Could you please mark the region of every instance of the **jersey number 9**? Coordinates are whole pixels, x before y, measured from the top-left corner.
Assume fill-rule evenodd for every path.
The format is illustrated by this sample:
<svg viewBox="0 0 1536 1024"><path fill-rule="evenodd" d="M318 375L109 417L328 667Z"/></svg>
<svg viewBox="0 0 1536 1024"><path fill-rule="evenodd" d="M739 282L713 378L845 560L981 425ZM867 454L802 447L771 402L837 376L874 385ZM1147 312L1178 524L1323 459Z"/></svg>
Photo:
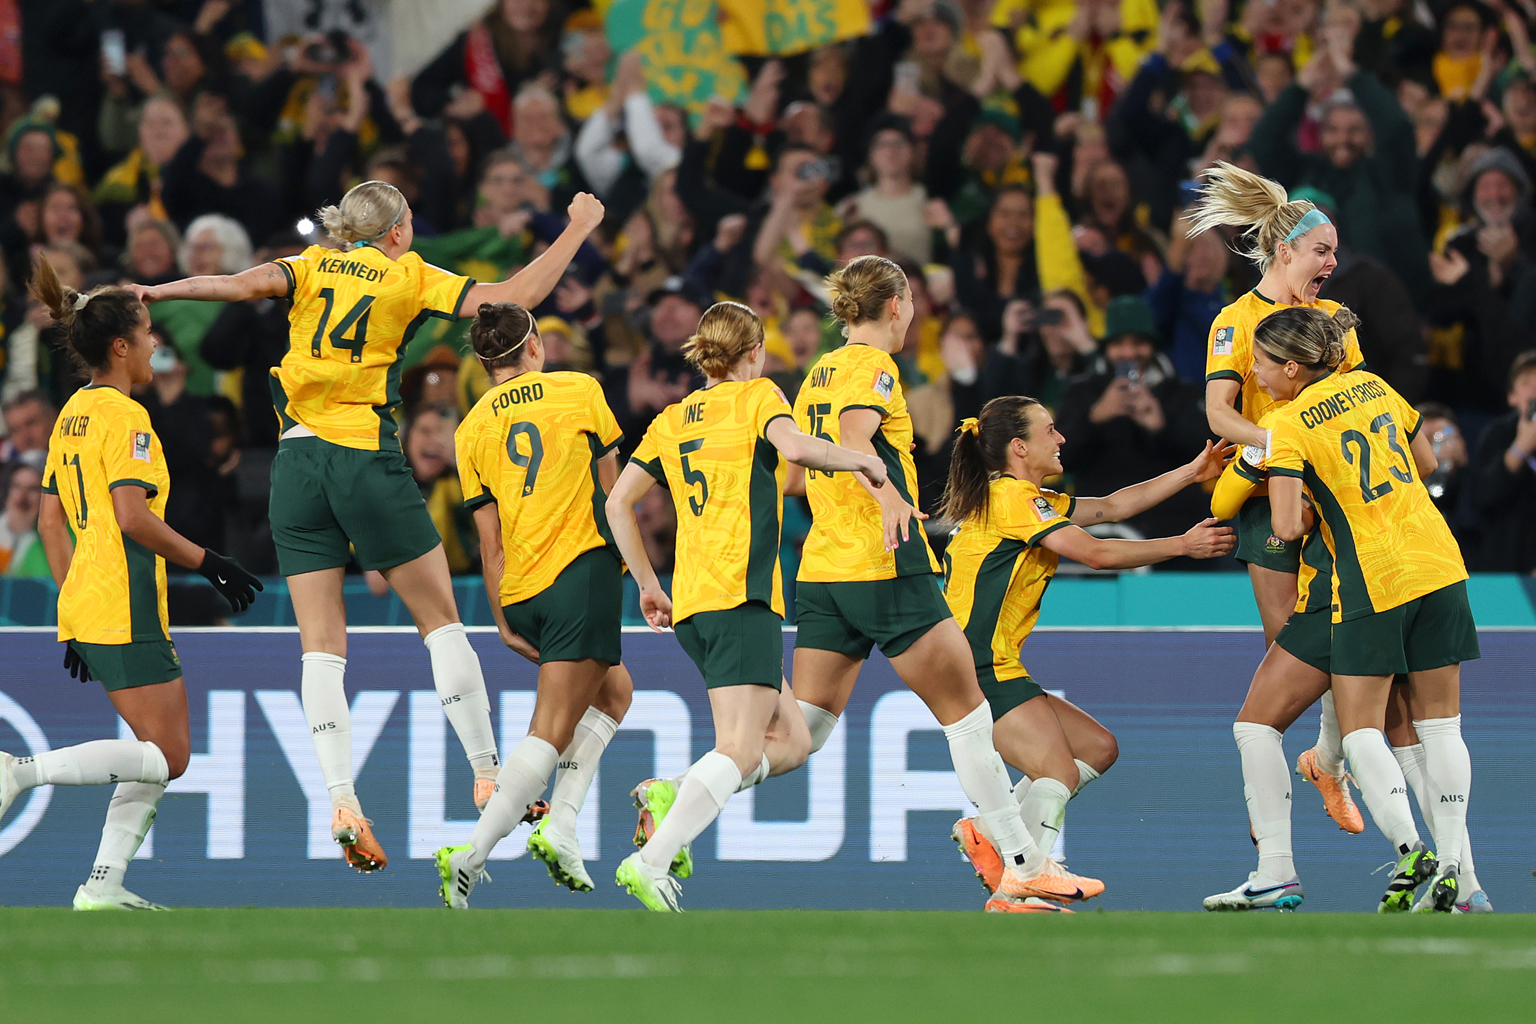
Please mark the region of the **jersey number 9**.
<svg viewBox="0 0 1536 1024"><path fill-rule="evenodd" d="M511 425L507 438L507 451L509 459L513 464L526 469L522 496L526 498L532 494L536 485L537 477L544 453L544 449L539 429L535 424L525 421ZM518 450L517 440L518 436L526 436L529 443L529 454L525 455Z"/></svg>
<svg viewBox="0 0 1536 1024"><path fill-rule="evenodd" d="M1371 486L1371 451L1368 438L1357 430L1346 430L1341 435L1341 452L1348 465L1358 465L1362 501L1369 503L1392 492L1392 482L1387 480L1376 486ZM1413 479L1407 454L1399 443L1397 427L1390 413L1383 413L1372 421L1370 428L1373 435L1385 432L1387 445L1402 461L1403 468L1393 465L1388 466L1390 474L1402 483L1411 483ZM1358 460L1351 450L1352 442L1358 453Z"/></svg>

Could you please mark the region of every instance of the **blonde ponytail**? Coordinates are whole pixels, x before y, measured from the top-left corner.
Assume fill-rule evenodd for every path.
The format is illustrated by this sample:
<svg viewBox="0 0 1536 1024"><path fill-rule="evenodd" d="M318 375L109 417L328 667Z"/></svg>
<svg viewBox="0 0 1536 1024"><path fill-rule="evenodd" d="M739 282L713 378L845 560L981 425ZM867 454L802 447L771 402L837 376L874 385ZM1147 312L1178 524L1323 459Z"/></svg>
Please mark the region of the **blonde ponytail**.
<svg viewBox="0 0 1536 1024"><path fill-rule="evenodd" d="M1220 225L1239 227L1245 235L1252 235L1252 243L1238 251L1263 269L1267 268L1278 246L1315 205L1308 201L1290 201L1284 188L1274 181L1223 161L1207 172L1196 203L1189 213L1188 237L1193 237Z"/></svg>
<svg viewBox="0 0 1536 1024"><path fill-rule="evenodd" d="M321 208L316 214L328 235L346 252L358 244L376 242L402 221L407 210L407 203L402 193L394 186L382 181L373 180L364 182L350 189L338 204Z"/></svg>

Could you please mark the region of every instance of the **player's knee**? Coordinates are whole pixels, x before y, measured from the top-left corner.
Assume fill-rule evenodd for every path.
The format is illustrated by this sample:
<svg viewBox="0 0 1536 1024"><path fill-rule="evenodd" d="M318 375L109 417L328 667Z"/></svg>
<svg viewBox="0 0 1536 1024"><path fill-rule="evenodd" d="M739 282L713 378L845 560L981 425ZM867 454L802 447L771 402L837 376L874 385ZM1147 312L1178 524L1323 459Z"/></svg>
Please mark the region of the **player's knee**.
<svg viewBox="0 0 1536 1024"><path fill-rule="evenodd" d="M1101 774L1105 772L1117 761L1119 752L1118 743L1114 735L1107 730L1100 730L1092 738L1087 753L1081 756L1083 760Z"/></svg>
<svg viewBox="0 0 1536 1024"><path fill-rule="evenodd" d="M189 744L159 744L166 761L168 780L174 780L182 776L187 770L190 760L190 753Z"/></svg>

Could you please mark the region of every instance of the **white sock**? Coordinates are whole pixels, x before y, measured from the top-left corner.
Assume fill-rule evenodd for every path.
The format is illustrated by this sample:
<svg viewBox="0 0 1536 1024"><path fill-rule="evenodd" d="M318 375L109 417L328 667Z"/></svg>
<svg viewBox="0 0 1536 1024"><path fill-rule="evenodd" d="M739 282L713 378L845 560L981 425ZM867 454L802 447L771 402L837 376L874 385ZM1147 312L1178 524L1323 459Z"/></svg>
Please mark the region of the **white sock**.
<svg viewBox="0 0 1536 1024"><path fill-rule="evenodd" d="M837 725L838 717L816 705L803 701L796 701L801 709L812 738L811 753L815 752L822 748Z"/></svg>
<svg viewBox="0 0 1536 1024"><path fill-rule="evenodd" d="M493 794L477 822L470 841L472 847L468 867L472 872L481 868L495 845L513 831L527 812L528 806L537 799L544 790L559 758L559 753L550 743L529 734L523 738L501 767Z"/></svg>
<svg viewBox="0 0 1536 1024"><path fill-rule="evenodd" d="M996 847L1007 865L1016 865L1033 872L1043 862L1045 857L1023 826L1018 803L1014 799L1007 771L993 744L993 724L989 705L984 700L973 711L954 723L943 727L958 780L967 797L977 808Z"/></svg>
<svg viewBox="0 0 1536 1024"><path fill-rule="evenodd" d="M34 757L18 758L14 767L15 777L22 790L41 785L85 786L137 782L165 785L169 779L168 765L162 751L152 742L133 740L98 740L49 751Z"/></svg>
<svg viewBox="0 0 1536 1024"><path fill-rule="evenodd" d="M468 640L463 623L451 623L429 633L424 639L430 657L435 687L445 714L456 733L477 776L495 774L485 769L494 769L498 763L496 743L492 728L489 702L479 660Z"/></svg>
<svg viewBox="0 0 1536 1024"><path fill-rule="evenodd" d="M770 769L770 760L765 752L758 767L743 777L736 791L740 792L758 785L769 777Z"/></svg>
<svg viewBox="0 0 1536 1024"><path fill-rule="evenodd" d="M1343 769L1344 754L1334 702L1333 694L1331 689L1322 695L1318 739L1314 747L1316 762L1320 770L1335 776L1340 775Z"/></svg>
<svg viewBox="0 0 1536 1024"><path fill-rule="evenodd" d="M1416 801L1423 819L1432 831L1434 820L1432 809L1435 805L1434 789L1424 770L1424 749L1422 743L1392 748ZM1469 895L1482 887L1477 879L1468 830L1464 826L1462 832L1459 877L1464 893Z"/></svg>
<svg viewBox="0 0 1536 1024"><path fill-rule="evenodd" d="M351 767L351 741L350 712L344 687L346 658L321 652L307 652L302 655L301 700L321 770L334 806L345 800L356 803Z"/></svg>
<svg viewBox="0 0 1536 1024"><path fill-rule="evenodd" d="M690 843L713 822L742 781L742 775L734 760L721 752L712 750L699 759L685 774L672 807L663 822L641 851L641 859L654 870L666 871L681 848Z"/></svg>
<svg viewBox="0 0 1536 1024"><path fill-rule="evenodd" d="M96 894L120 888L128 865L138 850L155 818L157 806L165 791L165 785L156 783L124 782L117 785L108 810L98 850L86 888Z"/></svg>
<svg viewBox="0 0 1536 1024"><path fill-rule="evenodd" d="M1233 724L1233 732L1239 749L1244 783L1244 795L1259 852L1258 870L1266 877L1282 883L1296 877L1291 840L1291 795L1290 773L1283 749L1280 732L1267 725L1240 721Z"/></svg>
<svg viewBox="0 0 1536 1024"><path fill-rule="evenodd" d="M1080 759L1074 759L1079 773L1079 780L1071 795L1075 798L1089 783L1101 777L1101 773L1098 772L1089 765Z"/></svg>
<svg viewBox="0 0 1536 1024"><path fill-rule="evenodd" d="M1048 853L1054 848L1064 822L1067 801L1072 797L1064 783L1052 778L1044 777L1034 781L1019 806L1019 815L1026 829L1037 848Z"/></svg>
<svg viewBox="0 0 1536 1024"><path fill-rule="evenodd" d="M1033 780L1027 776L1023 776L1018 783L1015 784L1013 788L1014 799L1021 807L1026 799L1029 791L1032 788Z"/></svg>
<svg viewBox="0 0 1536 1024"><path fill-rule="evenodd" d="M1424 750L1424 771L1434 798L1428 823L1435 836L1437 860L1442 867L1460 867L1472 776L1470 756L1461 733L1461 716L1447 718L1418 720L1413 723Z"/></svg>
<svg viewBox="0 0 1536 1024"><path fill-rule="evenodd" d="M582 807L602 754L617 731L618 723L595 707L589 707L575 728L571 742L559 758L550 803L551 827L569 832L574 830L576 818Z"/></svg>
<svg viewBox="0 0 1536 1024"><path fill-rule="evenodd" d="M1421 840L1414 824L1407 796L1407 785L1397 761L1392 757L1382 731L1372 728L1362 728L1343 737L1342 746L1370 813L1377 826L1400 854L1407 853Z"/></svg>

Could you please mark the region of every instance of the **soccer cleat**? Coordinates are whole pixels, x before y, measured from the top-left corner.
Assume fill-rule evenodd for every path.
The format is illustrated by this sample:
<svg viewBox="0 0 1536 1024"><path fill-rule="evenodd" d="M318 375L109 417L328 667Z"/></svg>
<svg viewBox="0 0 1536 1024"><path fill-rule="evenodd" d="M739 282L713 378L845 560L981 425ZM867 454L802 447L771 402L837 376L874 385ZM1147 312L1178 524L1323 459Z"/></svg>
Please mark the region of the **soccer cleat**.
<svg viewBox="0 0 1536 1024"><path fill-rule="evenodd" d="M0 750L0 820L21 792L20 787L15 778L15 766L17 758Z"/></svg>
<svg viewBox="0 0 1536 1024"><path fill-rule="evenodd" d="M1249 874L1247 881L1229 892L1221 893L1205 898L1202 903L1205 910L1214 912L1225 911L1244 911L1258 909L1272 908L1282 911L1293 911L1300 907L1304 900L1304 891L1298 877L1282 882L1264 877L1256 871Z"/></svg>
<svg viewBox="0 0 1536 1024"><path fill-rule="evenodd" d="M1413 913L1450 913L1455 909L1459 888L1458 872L1455 866L1448 866L1437 874L1423 895L1413 907Z"/></svg>
<svg viewBox="0 0 1536 1024"><path fill-rule="evenodd" d="M496 782L496 777L475 777L473 785L473 800L478 812L483 812L495 790Z"/></svg>
<svg viewBox="0 0 1536 1024"><path fill-rule="evenodd" d="M1032 873L1026 873L1021 867L1009 866L1002 872L996 894L1018 900L1033 897L1057 901L1073 901L1090 899L1103 893L1105 888L1101 881L1072 873L1059 862L1047 857L1041 867Z"/></svg>
<svg viewBox="0 0 1536 1024"><path fill-rule="evenodd" d="M648 909L657 912L682 912L679 904L680 884L666 872L659 873L644 862L641 853L637 852L630 855L619 865L615 876L616 884L622 886Z"/></svg>
<svg viewBox="0 0 1536 1024"><path fill-rule="evenodd" d="M527 842L527 848L534 857L545 864L552 879L557 883L567 886L571 891L589 892L594 889L593 883L584 865L581 849L575 836L550 827L550 818L544 817L535 827Z"/></svg>
<svg viewBox="0 0 1536 1024"><path fill-rule="evenodd" d="M464 845L440 848L435 855L435 861L441 882L439 892L445 906L451 909L468 909L468 898L479 881L492 881L485 869L471 870L468 866L468 858L472 848L468 843Z"/></svg>
<svg viewBox="0 0 1536 1024"><path fill-rule="evenodd" d="M630 794L640 812L634 842L637 848L643 847L660 827L676 798L678 785L672 779L648 779L639 784ZM693 863L690 844L683 847L674 858L671 865L671 873L680 879L688 878L692 875Z"/></svg>
<svg viewBox="0 0 1536 1024"><path fill-rule="evenodd" d="M1075 912L1065 906L1035 897L1028 897L1022 900L1015 900L995 895L983 906L986 913L1023 913L1070 914Z"/></svg>
<svg viewBox="0 0 1536 1024"><path fill-rule="evenodd" d="M529 804L524 815L520 820L523 823L535 824L544 819L550 813L550 805L542 799Z"/></svg>
<svg viewBox="0 0 1536 1024"><path fill-rule="evenodd" d="M363 817L360 812L345 806L336 806L333 812L333 838L342 848L347 863L364 873L385 869L387 865L387 857L371 831L371 821Z"/></svg>
<svg viewBox="0 0 1536 1024"><path fill-rule="evenodd" d="M1483 913L1490 913L1494 912L1491 902L1484 891L1480 889L1472 893L1465 901L1454 906L1451 913L1456 914Z"/></svg>
<svg viewBox="0 0 1536 1024"><path fill-rule="evenodd" d="M1413 906L1414 893L1418 886L1435 875L1438 865L1435 854L1428 850L1423 842L1418 842L1415 847L1402 857L1396 866L1386 892L1383 896L1378 907L1378 913L1397 913L1409 911Z"/></svg>
<svg viewBox="0 0 1536 1024"><path fill-rule="evenodd" d="M1344 831L1354 834L1362 833L1364 829L1363 818L1350 793L1349 784L1352 779L1346 771L1337 776L1318 768L1315 749L1308 749L1299 756L1296 765L1296 773L1311 782L1319 791L1323 798L1326 812Z"/></svg>
<svg viewBox="0 0 1536 1024"><path fill-rule="evenodd" d="M977 876L989 892L995 892L1002 876L1004 867L1002 859L989 839L980 832L977 817L958 819L952 830L952 839L959 845L962 855L969 861Z"/></svg>
<svg viewBox="0 0 1536 1024"><path fill-rule="evenodd" d="M78 888L72 904L75 911L110 911L125 910L166 911L167 907L150 902L120 886L100 893L91 893L84 884Z"/></svg>

